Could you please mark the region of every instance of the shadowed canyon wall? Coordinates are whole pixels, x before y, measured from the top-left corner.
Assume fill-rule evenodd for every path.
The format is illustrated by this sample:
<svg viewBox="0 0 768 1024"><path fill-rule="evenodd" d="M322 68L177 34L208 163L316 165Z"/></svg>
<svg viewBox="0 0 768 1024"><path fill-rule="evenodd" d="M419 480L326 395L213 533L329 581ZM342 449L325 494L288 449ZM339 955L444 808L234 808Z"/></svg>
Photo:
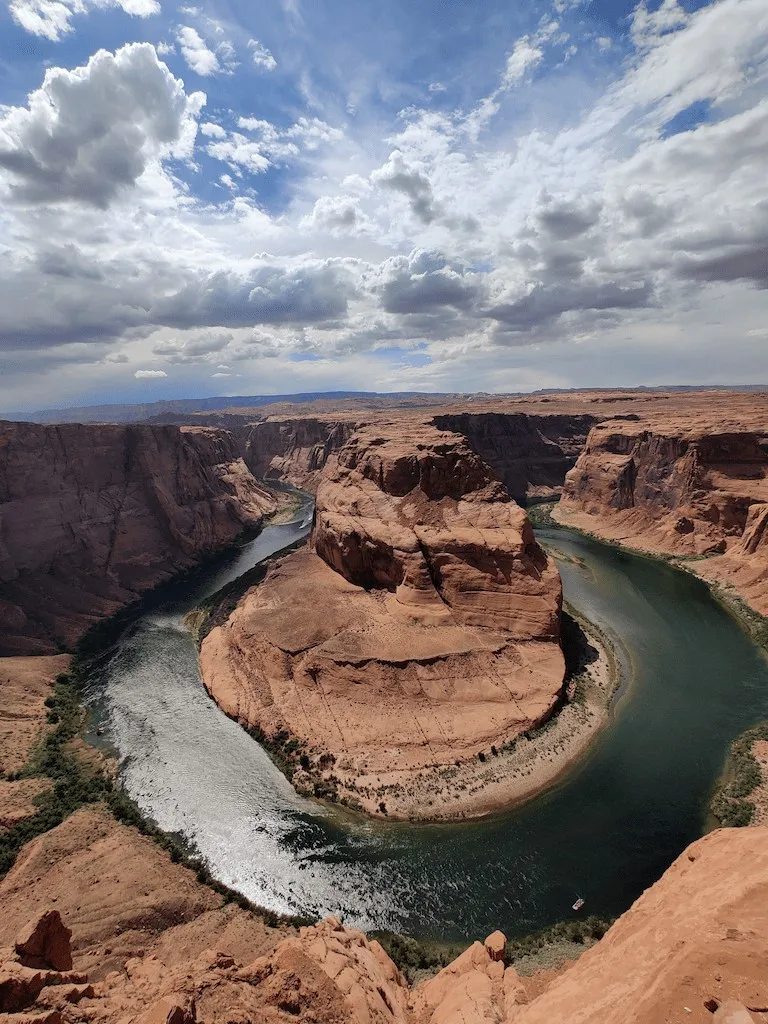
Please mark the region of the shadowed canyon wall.
<svg viewBox="0 0 768 1024"><path fill-rule="evenodd" d="M255 528L276 506L273 497L257 483L238 454L233 436L218 429L149 426L41 425L5 422L0 425L0 654L51 654L76 642L89 626L177 572L195 563L202 555L232 542L246 528Z"/></svg>
<svg viewBox="0 0 768 1024"><path fill-rule="evenodd" d="M585 444L589 430L599 419L592 415L539 415L490 413L455 413L435 416L433 422L440 429L456 431L466 437L469 444L492 468L505 485L511 496L520 503L532 498L554 497L559 494L566 474L574 465Z"/></svg>

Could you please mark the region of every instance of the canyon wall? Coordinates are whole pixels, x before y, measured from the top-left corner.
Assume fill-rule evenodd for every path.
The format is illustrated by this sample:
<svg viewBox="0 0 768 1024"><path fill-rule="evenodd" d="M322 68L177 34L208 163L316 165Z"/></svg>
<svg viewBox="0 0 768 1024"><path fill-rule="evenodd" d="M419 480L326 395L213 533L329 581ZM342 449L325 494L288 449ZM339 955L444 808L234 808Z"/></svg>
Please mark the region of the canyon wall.
<svg viewBox="0 0 768 1024"><path fill-rule="evenodd" d="M360 428L325 468L319 482L311 551L300 551L279 561L259 586L247 593L227 622L211 631L201 648L201 670L206 687L228 714L271 738L293 736L304 754L293 780L301 789L330 782L340 795L374 813L439 817L467 813L482 799L458 774L462 763L482 767L479 754L510 742L551 715L563 697L564 660L558 641L562 586L555 566L536 542L524 511L510 498L503 485L460 435L400 421Z"/></svg>
<svg viewBox="0 0 768 1024"><path fill-rule="evenodd" d="M75 643L89 626L199 559L202 555L232 542L245 528L254 528L276 507L274 498L259 485L238 455L232 435L216 429L149 426L42 426L29 423L0 423L0 654L52 654Z"/></svg>
<svg viewBox="0 0 768 1024"><path fill-rule="evenodd" d="M709 581L729 584L760 613L768 615L768 440L753 430L691 427L682 422L626 422L608 421L593 428L582 456L566 478L561 501L554 514L557 519L644 550L698 559L689 565Z"/></svg>
<svg viewBox="0 0 768 1024"><path fill-rule="evenodd" d="M346 442L356 429L356 422L312 417L297 417L283 420L268 420L242 428L236 432L244 460L253 474L260 479L282 480L300 489L312 492L316 490L321 473L327 463Z"/></svg>
<svg viewBox="0 0 768 1024"><path fill-rule="evenodd" d="M469 444L492 468L514 499L523 504L526 500L558 496L566 474L574 465L585 444L590 428L598 422L598 418L590 414L558 415L530 415L522 413L468 412L436 415L433 421L438 428L457 432L466 437Z"/></svg>
<svg viewBox="0 0 768 1024"><path fill-rule="evenodd" d="M529 499L558 495L567 471L572 468L584 446L590 428L599 418L590 414L559 415L492 412L471 412L449 411L432 416L404 413L398 419L406 433L412 433L419 425L428 430L432 427L463 435L469 445L492 469L516 501L523 503ZM325 463L333 460L355 431L366 424L381 422L385 429L391 429L392 420L383 414L371 413L366 420L341 417L296 417L267 420L234 430L246 462L256 477L283 480L305 490L316 491Z"/></svg>

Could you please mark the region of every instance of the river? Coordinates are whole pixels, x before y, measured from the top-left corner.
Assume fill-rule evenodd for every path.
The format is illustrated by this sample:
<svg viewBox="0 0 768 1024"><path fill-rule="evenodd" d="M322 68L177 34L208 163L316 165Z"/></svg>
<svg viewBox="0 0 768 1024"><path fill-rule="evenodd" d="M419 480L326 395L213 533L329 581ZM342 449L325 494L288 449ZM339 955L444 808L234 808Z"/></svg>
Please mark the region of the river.
<svg viewBox="0 0 768 1024"><path fill-rule="evenodd" d="M284 913L338 913L350 924L367 929L387 928L438 939L463 940L501 928L510 936L525 934L568 917L577 894L587 900L584 912L613 917L622 912L704 828L708 800L733 738L768 714L768 662L699 581L660 562L636 556L558 527L536 531L558 561L567 601L615 640L622 683L607 725L578 766L549 791L521 807L477 822L428 825L374 821L299 798L259 745L211 703L200 681L195 641L182 622L187 611L253 565L309 533L310 505L305 505L292 523L269 526L255 539L192 580L165 591L164 602L135 617L90 683L87 696L94 730L101 729L120 757L123 786L162 829L185 837L209 863L213 874L257 903Z"/></svg>

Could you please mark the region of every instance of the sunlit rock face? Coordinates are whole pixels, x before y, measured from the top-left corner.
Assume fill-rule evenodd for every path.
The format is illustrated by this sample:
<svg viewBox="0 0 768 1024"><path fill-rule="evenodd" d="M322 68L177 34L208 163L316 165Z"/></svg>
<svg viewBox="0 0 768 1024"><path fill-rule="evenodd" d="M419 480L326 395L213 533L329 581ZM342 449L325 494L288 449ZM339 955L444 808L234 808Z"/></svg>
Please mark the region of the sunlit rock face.
<svg viewBox="0 0 768 1024"><path fill-rule="evenodd" d="M715 421L665 417L636 422L606 422L592 429L584 452L566 479L558 517L564 522L590 529L606 537L665 554L708 557L692 564L699 574L714 582L733 584L740 595L762 614L768 613L768 442L757 433L746 429L721 429Z"/></svg>

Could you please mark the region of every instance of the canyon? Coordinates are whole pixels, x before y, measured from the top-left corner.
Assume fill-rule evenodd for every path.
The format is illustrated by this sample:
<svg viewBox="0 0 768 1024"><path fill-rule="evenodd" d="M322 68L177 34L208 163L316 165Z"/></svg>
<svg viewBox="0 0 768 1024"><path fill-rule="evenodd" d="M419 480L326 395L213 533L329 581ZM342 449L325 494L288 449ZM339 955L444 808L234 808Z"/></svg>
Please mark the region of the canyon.
<svg viewBox="0 0 768 1024"><path fill-rule="evenodd" d="M757 395L750 409L722 411L720 416L693 408L688 416L667 414L630 421L609 421L594 426L582 454L565 479L562 498L553 515L558 521L650 553L667 555L678 559L683 566L734 595L761 615L768 614L768 406Z"/></svg>
<svg viewBox="0 0 768 1024"><path fill-rule="evenodd" d="M49 780L16 776L51 728L46 701L71 649L91 625L265 521L283 502L257 478L290 483L317 494L311 546L281 558L203 641L200 656L205 683L227 713L264 734L296 737L311 769L294 783L310 786L323 758L338 790L370 813L417 817L425 798L454 805L449 772L545 721L564 701L559 576L518 502L562 496L553 517L599 536L671 558L761 614L768 612L768 460L765 433L766 395L587 393L401 411L345 409L227 420L227 429L194 425L48 426L0 423L0 687L0 834L29 818ZM245 1021L365 1024L482 1024L768 1020L765 965L767 828L716 830L692 845L602 938L567 968L526 977L504 961L504 935L479 940L434 977L410 986L380 944L333 917L307 927L269 921L217 894L157 844L95 802L26 844L0 885L0 1023Z"/></svg>

